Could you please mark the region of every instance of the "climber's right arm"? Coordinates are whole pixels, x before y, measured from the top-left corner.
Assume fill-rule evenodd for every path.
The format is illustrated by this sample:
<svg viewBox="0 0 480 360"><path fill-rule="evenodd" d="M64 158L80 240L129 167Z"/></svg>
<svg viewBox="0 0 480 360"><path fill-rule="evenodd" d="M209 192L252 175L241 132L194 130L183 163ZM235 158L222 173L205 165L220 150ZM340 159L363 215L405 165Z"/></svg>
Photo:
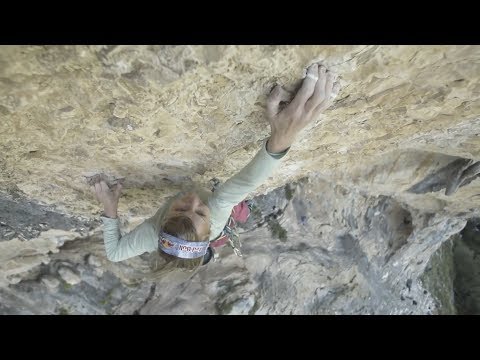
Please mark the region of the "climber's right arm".
<svg viewBox="0 0 480 360"><path fill-rule="evenodd" d="M104 237L104 242L107 258L111 261L116 262L140 255L146 252L151 252L157 250L158 238L155 228L153 224L153 218L148 219L134 229L129 233L121 236L119 220L117 217L117 209L122 187L121 183L114 185L111 190L103 180L92 185L92 189L98 201L102 203L104 207L104 214L101 218L103 223Z"/></svg>
<svg viewBox="0 0 480 360"><path fill-rule="evenodd" d="M145 221L130 232L122 236L120 230L119 219L102 216L104 236L104 242L107 258L111 261L116 262L140 255L146 252L152 252L157 250L158 246L158 236L151 218Z"/></svg>

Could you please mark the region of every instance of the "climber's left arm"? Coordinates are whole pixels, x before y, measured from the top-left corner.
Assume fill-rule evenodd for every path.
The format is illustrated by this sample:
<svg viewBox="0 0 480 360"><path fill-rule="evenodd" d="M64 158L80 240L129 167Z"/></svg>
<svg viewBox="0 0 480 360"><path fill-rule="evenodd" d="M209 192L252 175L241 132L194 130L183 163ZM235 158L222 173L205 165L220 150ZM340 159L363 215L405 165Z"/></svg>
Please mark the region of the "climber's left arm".
<svg viewBox="0 0 480 360"><path fill-rule="evenodd" d="M271 127L271 135L269 139L264 141L261 148L254 158L238 173L216 189L209 201L209 206L211 214L211 233L213 238L221 232L234 206L243 200L269 177L279 165L281 160L287 153L299 132L331 105L339 90L339 85L335 83L335 76L324 67L314 63L308 68L306 76L299 90L292 100L292 94L278 85L273 89L267 101L267 118ZM288 106L281 109L281 104L289 102Z"/></svg>
<svg viewBox="0 0 480 360"><path fill-rule="evenodd" d="M281 163L281 159L286 155L289 149L286 149L281 152L275 153L267 151L268 138L262 142L262 146L253 159L239 172L218 187L209 199L208 204L210 211L211 234L215 237L221 232L230 214L233 207L246 198L249 194L260 186L270 176L271 176Z"/></svg>

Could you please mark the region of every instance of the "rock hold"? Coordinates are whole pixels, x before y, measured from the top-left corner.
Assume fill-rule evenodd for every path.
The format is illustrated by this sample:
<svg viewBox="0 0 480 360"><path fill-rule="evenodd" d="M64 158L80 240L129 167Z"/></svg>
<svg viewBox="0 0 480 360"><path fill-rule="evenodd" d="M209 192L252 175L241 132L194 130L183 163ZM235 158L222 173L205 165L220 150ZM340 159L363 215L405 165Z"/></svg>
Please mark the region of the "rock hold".
<svg viewBox="0 0 480 360"><path fill-rule="evenodd" d="M71 285L75 285L81 282L82 281L80 277L74 271L69 268L65 267L59 267L58 272L61 277L67 284Z"/></svg>

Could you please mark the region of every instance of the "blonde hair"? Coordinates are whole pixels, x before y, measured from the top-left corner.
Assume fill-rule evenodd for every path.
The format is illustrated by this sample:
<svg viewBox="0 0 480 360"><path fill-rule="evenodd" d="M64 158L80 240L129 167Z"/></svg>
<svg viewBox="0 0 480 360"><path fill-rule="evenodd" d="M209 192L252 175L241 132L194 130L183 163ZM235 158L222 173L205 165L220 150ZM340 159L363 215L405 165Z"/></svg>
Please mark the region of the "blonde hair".
<svg viewBox="0 0 480 360"><path fill-rule="evenodd" d="M210 233L210 228L208 234L198 234L194 225L190 218L182 215L178 215L169 217L168 214L169 206L175 199L184 194L184 192L180 192L170 200L164 208L160 223L158 225L158 230L191 242L201 242L209 239ZM151 271L147 276L149 279L157 280L164 275L174 270L181 270L188 273L192 273L191 278L198 271L203 262L203 257L192 259L183 259L165 253L160 249L153 254L150 265Z"/></svg>
<svg viewBox="0 0 480 360"><path fill-rule="evenodd" d="M180 215L168 218L167 218L162 227L162 230L166 233L190 242L201 242L203 239L197 232L190 218L186 216ZM189 259L184 259L164 253L163 251L159 250L159 255L168 262L177 262L178 267L186 269L194 269L201 265L203 258Z"/></svg>

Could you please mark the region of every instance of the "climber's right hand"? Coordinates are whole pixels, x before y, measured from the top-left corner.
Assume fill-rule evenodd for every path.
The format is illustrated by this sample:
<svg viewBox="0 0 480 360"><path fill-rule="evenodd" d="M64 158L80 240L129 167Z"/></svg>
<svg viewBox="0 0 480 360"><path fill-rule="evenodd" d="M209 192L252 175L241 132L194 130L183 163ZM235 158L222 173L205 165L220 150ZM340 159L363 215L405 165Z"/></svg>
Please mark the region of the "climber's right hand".
<svg viewBox="0 0 480 360"><path fill-rule="evenodd" d="M315 119L332 104L340 89L339 83L335 83L336 79L336 75L329 71L322 65L314 63L307 70L307 74L300 88L291 101L291 94L278 84L270 94L267 101L267 117L271 127L271 136L268 142L267 150L274 153L281 152L290 147L299 132ZM280 111L280 103L290 103Z"/></svg>
<svg viewBox="0 0 480 360"><path fill-rule="evenodd" d="M104 212L107 217L113 218L117 218L117 212L119 199L121 195L122 186L121 182L117 183L110 189L104 180L97 182L91 186L91 190L93 191L95 195L97 200L103 204L104 208Z"/></svg>

